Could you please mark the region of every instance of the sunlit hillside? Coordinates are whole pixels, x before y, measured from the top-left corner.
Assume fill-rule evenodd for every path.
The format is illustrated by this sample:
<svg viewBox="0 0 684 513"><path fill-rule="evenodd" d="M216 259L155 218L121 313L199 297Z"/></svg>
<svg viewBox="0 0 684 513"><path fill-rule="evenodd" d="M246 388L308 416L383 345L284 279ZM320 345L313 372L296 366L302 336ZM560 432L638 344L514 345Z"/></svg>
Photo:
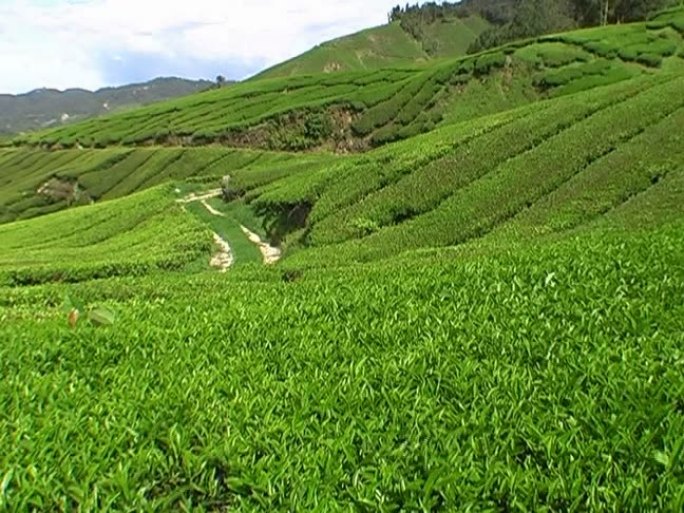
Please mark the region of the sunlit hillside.
<svg viewBox="0 0 684 513"><path fill-rule="evenodd" d="M684 9L671 9L644 23L612 25L518 41L474 55L372 69L266 78L6 141L0 151L0 484L0 510L17 511L621 511L683 511L684 279ZM294 63L318 66L327 45Z"/></svg>

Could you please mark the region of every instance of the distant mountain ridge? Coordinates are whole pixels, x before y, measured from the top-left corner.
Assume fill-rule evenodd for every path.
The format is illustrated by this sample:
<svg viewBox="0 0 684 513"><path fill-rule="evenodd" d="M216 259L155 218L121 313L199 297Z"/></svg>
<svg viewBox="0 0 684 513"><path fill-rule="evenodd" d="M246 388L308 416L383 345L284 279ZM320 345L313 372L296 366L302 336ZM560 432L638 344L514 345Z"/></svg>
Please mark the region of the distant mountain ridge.
<svg viewBox="0 0 684 513"><path fill-rule="evenodd" d="M213 83L205 80L195 81L172 77L166 77L139 84L103 88L93 92L83 89L70 89L63 91L52 89L38 89L21 95L0 95L0 134L9 134L56 126L66 123L81 120L121 109L145 105L159 101L187 95L208 89Z"/></svg>

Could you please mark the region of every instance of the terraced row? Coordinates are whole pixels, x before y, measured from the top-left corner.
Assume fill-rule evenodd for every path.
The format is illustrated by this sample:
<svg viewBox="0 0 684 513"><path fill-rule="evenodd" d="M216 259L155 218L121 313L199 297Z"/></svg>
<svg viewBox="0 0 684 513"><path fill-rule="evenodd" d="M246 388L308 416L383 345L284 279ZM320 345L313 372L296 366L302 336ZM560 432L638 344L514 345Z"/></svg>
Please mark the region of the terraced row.
<svg viewBox="0 0 684 513"><path fill-rule="evenodd" d="M549 96L563 95L618 82L668 66L670 62L681 61L683 43L678 28L684 17L682 9L666 13L652 22L591 29L514 44L478 55L444 62L425 68L314 75L253 81L152 106L18 138L15 144L38 144L58 147L165 144L170 145L199 145L216 142L234 146L278 150L328 148L346 151L381 145L431 130L441 123L460 121L510 108Z"/></svg>
<svg viewBox="0 0 684 513"><path fill-rule="evenodd" d="M0 237L3 246L0 255L0 284L18 286L52 281L73 282L123 275L147 275L161 270L170 271L180 270L196 264L200 268L207 267L212 246L211 233L204 224L183 213L174 201L169 187L159 187L125 198L57 213L31 220L0 225Z"/></svg>
<svg viewBox="0 0 684 513"><path fill-rule="evenodd" d="M671 77L666 80L643 80L623 85L621 95L615 88L586 95L584 104L575 96L572 103L558 102L531 116L521 116L519 120L495 129L491 134L509 134L508 145L485 134L457 147L456 151L426 165L416 165L413 172L385 183L377 191L348 203L349 207L330 212L327 216L315 217L318 205L314 206L305 241L318 248L293 255L291 264L386 258L411 249L456 245L484 235L517 216L531 215L537 208L553 217L556 209L575 208L576 221L555 225L540 219L536 230L556 231L583 224L613 206L644 187L644 179L658 181L670 170L677 171L682 162L680 131L676 129L682 118L684 79ZM659 138L670 151L664 157L649 159L647 151L641 164L633 162L628 169L619 169ZM608 191L600 188L586 187L596 173L616 173ZM585 195L586 207L578 204L572 193L562 203L563 190ZM367 167L360 166L355 169L357 182L364 183ZM631 179L641 184L635 192ZM256 203L270 200L267 194ZM342 245L335 243L353 238Z"/></svg>
<svg viewBox="0 0 684 513"><path fill-rule="evenodd" d="M536 108L519 111L513 120L465 141L457 141L452 151L422 167L417 163L410 173L391 183L386 180L383 188L373 192L354 204L340 205L347 208L324 215L318 213L325 208L317 205L313 214L319 222L313 227L309 241L314 245L329 244L364 235L355 228L359 223L378 228L398 223L432 210L454 193L516 156L527 153L581 121L628 98L634 97L651 83L636 82L601 92L576 96L570 101L553 102ZM366 175L359 173L357 182L366 181Z"/></svg>
<svg viewBox="0 0 684 513"><path fill-rule="evenodd" d="M210 181L217 184L224 175L234 175L240 170L253 171L246 174L257 180L268 179L257 174L259 170L291 169L295 156L290 154L261 152L215 147L203 148L160 148L44 151L40 150L0 150L0 222L29 218L61 210L70 206L88 204L92 202L117 198L167 182L182 181ZM309 158L306 162L322 161L322 157Z"/></svg>

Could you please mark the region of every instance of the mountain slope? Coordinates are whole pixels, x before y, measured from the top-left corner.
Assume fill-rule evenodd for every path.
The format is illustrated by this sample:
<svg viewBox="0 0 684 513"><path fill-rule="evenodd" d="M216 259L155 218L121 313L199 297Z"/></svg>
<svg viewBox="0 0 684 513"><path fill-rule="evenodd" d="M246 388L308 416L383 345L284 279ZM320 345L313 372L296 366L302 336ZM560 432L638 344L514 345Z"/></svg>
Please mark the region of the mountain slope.
<svg viewBox="0 0 684 513"><path fill-rule="evenodd" d="M50 152L20 149L0 151L0 169L7 170L0 185L3 221L34 216L85 203L110 200L169 181L189 181L215 189L224 176L231 176L226 194L259 215L270 240L287 246L286 265L315 266L387 259L414 250L467 244L507 244L518 239L535 239L587 228L628 201L665 193L674 194L664 212L651 212L655 219L677 217L684 202L680 186L684 161L681 127L684 122L684 73L665 73L637 78L442 127L427 134L358 155L347 155L275 153L214 147L200 148L123 148Z"/></svg>
<svg viewBox="0 0 684 513"><path fill-rule="evenodd" d="M206 89L212 85L209 81L194 81L175 78L159 78L146 83L129 85L119 87L101 89L95 92L79 89L72 89L64 91L41 89L20 95L0 95L0 133L15 133L43 128L72 122L126 108L135 107L190 94Z"/></svg>
<svg viewBox="0 0 684 513"><path fill-rule="evenodd" d="M56 152L16 150L0 151L0 223L43 215L67 208L118 198L167 182L217 183L227 174L243 170L252 170L263 179L267 177L293 173L314 165L321 165L337 160L329 155L302 156L291 154L213 147L199 148L115 148L103 150L65 150Z"/></svg>
<svg viewBox="0 0 684 513"><path fill-rule="evenodd" d="M389 67L406 66L423 63L436 58L452 58L465 55L467 49L490 24L477 15L461 19L455 16L425 25L422 37L418 39L404 30L399 22L394 22L321 44L308 52L260 73L253 79L259 79L344 71L373 70Z"/></svg>
<svg viewBox="0 0 684 513"><path fill-rule="evenodd" d="M226 146L289 151L331 150L343 153L362 151L429 131L436 127L502 111L539 100L577 92L643 75L674 71L682 67L682 13L679 9L654 22L611 26L552 35L512 44L472 56L442 60L420 67L311 75L250 81L221 90L210 91L128 112L107 116L14 139L14 144L40 146L44 148L103 147L116 145L137 146L154 144L192 146L219 143Z"/></svg>
<svg viewBox="0 0 684 513"><path fill-rule="evenodd" d="M324 265L371 261L390 257L415 249L480 243L484 237L506 243L524 236L531 238L572 230L587 225L640 193L651 195L682 179L684 168L684 147L680 128L684 124L684 79L682 74L633 80L445 128L308 174L287 177L245 193L256 209L264 214L279 238L285 237L291 249L300 249L290 257L291 265ZM287 222L296 208L309 212L304 223Z"/></svg>
<svg viewBox="0 0 684 513"><path fill-rule="evenodd" d="M318 245L342 243L363 234L374 234L368 241L383 240L377 232L430 211L432 198L423 207L412 203L381 206L385 195L410 195L426 187L419 180L429 161L444 162L424 176L438 185L435 194L444 194L460 182L444 174L454 165L478 177L476 163L451 155L450 134L463 134L468 148L493 170L503 158L511 158L548 138L561 124L572 125L583 114L581 94L603 95L602 86L615 85L604 94L616 95L620 88L649 88L684 73L680 11L671 12L647 24L634 24L571 32L520 43L472 57L441 62L422 69L386 70L255 81L30 135L11 141L17 148L0 150L0 222L44 215L70 206L116 198L168 181L198 180L217 183L230 174L237 194L262 210L271 224L274 241L286 237L295 244ZM304 239L298 242L277 226L280 216L298 206L302 212L311 211ZM369 196L378 170L384 169L384 191ZM417 171L414 178L404 180L395 191L393 182L407 170ZM388 147L357 156L355 150L367 150L390 143ZM338 150L338 157L326 151L308 154L301 150ZM416 134L431 131L435 137L415 138ZM422 247L430 242L411 242L408 246ZM353 203L363 198L364 209ZM298 150L288 154L271 150ZM678 96L677 84L669 94ZM491 150L504 144L500 154ZM398 138L405 143L391 145Z"/></svg>

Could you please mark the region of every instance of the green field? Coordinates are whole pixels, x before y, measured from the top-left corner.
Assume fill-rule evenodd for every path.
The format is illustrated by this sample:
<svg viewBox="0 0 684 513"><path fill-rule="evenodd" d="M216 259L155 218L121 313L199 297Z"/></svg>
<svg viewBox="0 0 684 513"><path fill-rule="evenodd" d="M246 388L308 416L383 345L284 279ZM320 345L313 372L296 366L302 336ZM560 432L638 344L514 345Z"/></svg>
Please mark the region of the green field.
<svg viewBox="0 0 684 513"><path fill-rule="evenodd" d="M305 511L678 512L684 510L684 44L684 10L673 9L648 21L546 36L465 58L437 60L415 67L363 71L258 79L233 87L16 139L0 150L0 450L0 511ZM283 251L280 262L264 266L270 243ZM324 134L329 113L339 139ZM231 263L217 273L216 255ZM91 322L92 312L105 312L105 321Z"/></svg>
<svg viewBox="0 0 684 513"><path fill-rule="evenodd" d="M202 258L212 247L208 229L201 223L182 213L181 208L175 205L168 187L161 187L114 201L74 209L20 223L0 224L3 247L0 257L0 285L27 285L49 281L75 282L121 275L143 275L160 270L181 270Z"/></svg>
<svg viewBox="0 0 684 513"><path fill-rule="evenodd" d="M317 163L330 162L334 157L323 155L315 155L303 158L292 154L213 147L191 148L157 148L86 150L62 150L51 152L36 149L0 151L0 165L3 173L0 177L0 222L33 217L49 213L75 205L117 198L167 182L190 182L201 188L203 184L216 183L225 175L245 175L244 182L254 186L262 180L279 176L274 167L287 174L293 174L299 168ZM61 195L59 190L39 193L40 188L54 179L60 184L71 185ZM72 192L74 184L78 184L78 195Z"/></svg>

